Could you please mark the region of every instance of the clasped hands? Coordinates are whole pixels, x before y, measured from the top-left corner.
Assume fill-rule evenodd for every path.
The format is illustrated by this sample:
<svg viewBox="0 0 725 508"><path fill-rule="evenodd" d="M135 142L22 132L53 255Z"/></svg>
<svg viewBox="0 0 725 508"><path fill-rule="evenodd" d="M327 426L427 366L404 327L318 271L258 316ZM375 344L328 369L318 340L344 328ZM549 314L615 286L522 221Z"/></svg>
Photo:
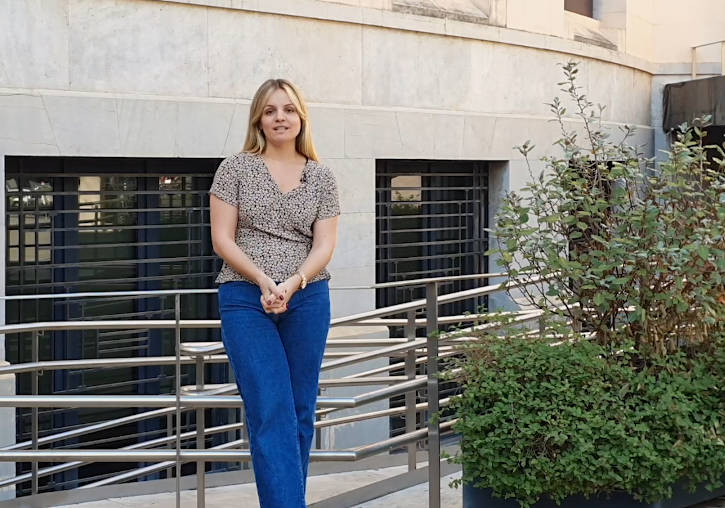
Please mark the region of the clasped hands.
<svg viewBox="0 0 725 508"><path fill-rule="evenodd" d="M261 290L260 300L264 310L266 313L279 314L288 310L288 304L293 295L297 290L299 286L296 275L294 275L278 285L268 276L264 276L258 284Z"/></svg>

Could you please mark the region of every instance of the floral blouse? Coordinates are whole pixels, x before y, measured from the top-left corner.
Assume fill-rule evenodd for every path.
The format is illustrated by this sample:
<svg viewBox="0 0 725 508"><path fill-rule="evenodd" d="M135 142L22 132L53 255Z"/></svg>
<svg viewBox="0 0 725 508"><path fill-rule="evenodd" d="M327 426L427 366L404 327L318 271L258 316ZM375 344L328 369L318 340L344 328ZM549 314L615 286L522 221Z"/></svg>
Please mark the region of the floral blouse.
<svg viewBox="0 0 725 508"><path fill-rule="evenodd" d="M300 185L284 194L271 175L261 155L242 152L231 156L222 161L216 172L209 192L225 202L238 208L236 242L243 251L264 273L277 282L283 281L295 273L305 260L311 250L313 237L312 226L315 221L340 215L340 211L336 181L331 169L313 160L306 161ZM250 281L224 263L216 280L219 284L231 281ZM308 282L331 278L329 272L324 269Z"/></svg>

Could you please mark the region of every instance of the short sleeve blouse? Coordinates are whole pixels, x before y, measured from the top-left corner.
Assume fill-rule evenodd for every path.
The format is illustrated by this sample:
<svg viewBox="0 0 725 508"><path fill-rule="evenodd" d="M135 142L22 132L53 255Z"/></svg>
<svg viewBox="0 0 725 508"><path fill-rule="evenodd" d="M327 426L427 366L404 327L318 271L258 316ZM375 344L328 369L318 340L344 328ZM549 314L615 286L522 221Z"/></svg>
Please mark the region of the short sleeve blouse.
<svg viewBox="0 0 725 508"><path fill-rule="evenodd" d="M306 259L311 249L313 236L312 227L315 221L340 215L340 210L336 181L331 169L313 160L308 160L304 167L301 185L283 194L266 166L261 155L242 152L224 159L217 169L209 192L225 202L238 208L236 243L264 273L277 282L282 281L293 275ZM219 284L232 281L250 281L224 263L216 280ZM325 268L308 282L331 278L329 272Z"/></svg>

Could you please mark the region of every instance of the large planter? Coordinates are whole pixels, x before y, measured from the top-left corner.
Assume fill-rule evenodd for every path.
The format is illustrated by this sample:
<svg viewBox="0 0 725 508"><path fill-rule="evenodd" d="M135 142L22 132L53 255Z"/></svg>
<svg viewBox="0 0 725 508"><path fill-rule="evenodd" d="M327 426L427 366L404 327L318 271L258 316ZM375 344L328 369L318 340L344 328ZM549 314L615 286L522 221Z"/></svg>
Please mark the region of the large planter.
<svg viewBox="0 0 725 508"><path fill-rule="evenodd" d="M683 486L675 486L672 498L652 504L634 500L631 496L625 493L612 494L608 497L594 497L587 499L582 496L568 497L559 505L549 499L540 501L533 505L532 508L684 508L725 495L725 486L713 492L707 491L704 487L691 494ZM521 508L516 500L496 498L492 496L492 489L483 489L468 485L463 485L463 508Z"/></svg>

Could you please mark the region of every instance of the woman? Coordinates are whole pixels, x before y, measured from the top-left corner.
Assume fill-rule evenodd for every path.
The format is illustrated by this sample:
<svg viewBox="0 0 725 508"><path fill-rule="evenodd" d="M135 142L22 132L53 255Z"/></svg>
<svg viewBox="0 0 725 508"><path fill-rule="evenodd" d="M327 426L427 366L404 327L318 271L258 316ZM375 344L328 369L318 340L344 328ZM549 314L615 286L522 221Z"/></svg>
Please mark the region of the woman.
<svg viewBox="0 0 725 508"><path fill-rule="evenodd" d="M335 179L330 169L320 164L312 141L307 108L297 88L287 80L273 79L261 84L251 104L247 135L243 151L224 160L217 170L210 191L211 227L214 250L225 261L218 277L222 338L245 405L253 464L261 508L305 508L305 491L310 448L313 436L319 373L330 322L330 308L327 266L336 245L339 208Z"/></svg>

